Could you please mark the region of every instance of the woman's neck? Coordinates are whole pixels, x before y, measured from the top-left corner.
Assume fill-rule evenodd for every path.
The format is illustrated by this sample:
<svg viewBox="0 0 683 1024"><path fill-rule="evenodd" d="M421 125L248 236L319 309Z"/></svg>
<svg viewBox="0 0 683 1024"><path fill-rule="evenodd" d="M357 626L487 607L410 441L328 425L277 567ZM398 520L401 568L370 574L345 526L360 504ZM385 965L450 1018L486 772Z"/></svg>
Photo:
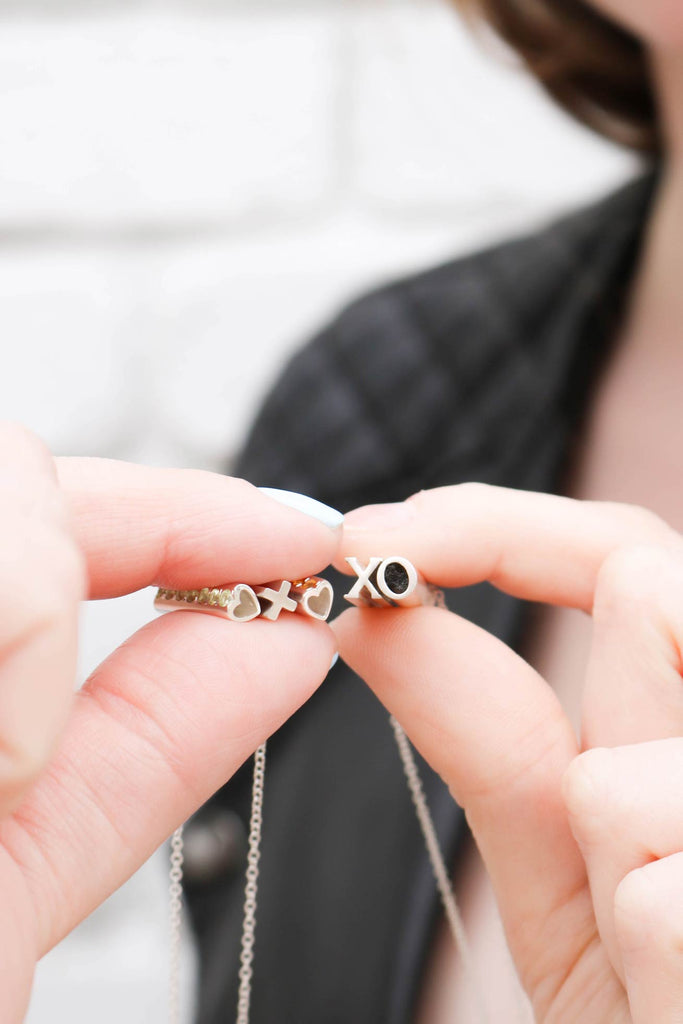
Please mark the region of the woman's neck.
<svg viewBox="0 0 683 1024"><path fill-rule="evenodd" d="M651 58L654 84L657 92L666 155L662 175L647 231L639 269L634 285L628 334L635 342L673 348L683 356L683 53L657 52Z"/></svg>

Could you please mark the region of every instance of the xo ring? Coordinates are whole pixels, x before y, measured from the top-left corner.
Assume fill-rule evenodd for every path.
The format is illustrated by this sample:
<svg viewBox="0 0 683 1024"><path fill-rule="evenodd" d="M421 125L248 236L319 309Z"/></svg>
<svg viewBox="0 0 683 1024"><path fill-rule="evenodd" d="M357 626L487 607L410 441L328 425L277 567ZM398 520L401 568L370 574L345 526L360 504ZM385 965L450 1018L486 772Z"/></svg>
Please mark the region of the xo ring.
<svg viewBox="0 0 683 1024"><path fill-rule="evenodd" d="M374 607L378 608L395 607L435 606L445 608L445 601L443 591L426 581L409 560L400 556L381 557L375 555L363 566L356 557L347 557L345 560L356 574L357 578L348 593L344 595L345 600L358 607Z"/></svg>
<svg viewBox="0 0 683 1024"><path fill-rule="evenodd" d="M245 583L240 583L188 590L159 588L154 600L155 609L162 612L181 610L196 611L240 622L248 622L260 616L275 622L282 611L297 612L322 621L327 619L332 608L333 598L333 589L329 581L316 576L294 581L280 580L253 587Z"/></svg>

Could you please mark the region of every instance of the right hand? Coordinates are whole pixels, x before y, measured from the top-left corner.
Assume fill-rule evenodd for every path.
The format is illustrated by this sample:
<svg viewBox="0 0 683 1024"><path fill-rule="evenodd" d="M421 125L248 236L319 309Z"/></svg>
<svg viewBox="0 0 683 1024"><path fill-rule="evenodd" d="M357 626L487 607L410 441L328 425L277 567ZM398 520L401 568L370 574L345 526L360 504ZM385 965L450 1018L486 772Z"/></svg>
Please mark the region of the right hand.
<svg viewBox="0 0 683 1024"><path fill-rule="evenodd" d="M401 505L361 509L346 515L342 555L368 556L399 553L412 560L430 582L452 588L486 580L521 598L583 609L593 615L593 641L586 677L575 682L583 693L581 746L554 692L525 661L488 632L438 607L388 611L350 608L334 623L342 657L366 680L449 787L464 810L491 877L514 960L539 1022L558 1024L672 1024L683 1020L683 825L683 684L680 679L683 644L683 538L650 512L630 506L589 502L478 485L463 485L422 492Z"/></svg>

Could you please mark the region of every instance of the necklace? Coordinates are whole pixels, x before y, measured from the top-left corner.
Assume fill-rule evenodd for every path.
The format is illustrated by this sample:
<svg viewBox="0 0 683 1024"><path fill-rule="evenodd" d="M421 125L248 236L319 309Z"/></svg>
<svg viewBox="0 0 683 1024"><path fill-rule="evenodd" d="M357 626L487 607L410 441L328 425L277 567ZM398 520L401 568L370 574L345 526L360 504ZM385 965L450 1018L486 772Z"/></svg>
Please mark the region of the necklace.
<svg viewBox="0 0 683 1024"><path fill-rule="evenodd" d="M169 923L170 937L168 1002L169 1010L169 1024L180 1024L180 956L182 921L182 900L183 854L183 824L174 831L171 840L169 883Z"/></svg>
<svg viewBox="0 0 683 1024"><path fill-rule="evenodd" d="M266 746L264 742L257 750L254 756L254 764L246 878L241 945L237 1018L236 1024L249 1024L249 1015L251 996L253 951L255 938L256 908L261 838L263 797L266 759Z"/></svg>
<svg viewBox="0 0 683 1024"><path fill-rule="evenodd" d="M401 725L392 715L389 720L395 739L410 794L421 830L451 934L476 998L480 1024L487 1024L489 1019L474 967L461 915L455 897L426 798L412 746ZM255 752L242 930L236 1024L249 1024L253 969L258 884L266 758L265 742ZM180 1024L180 952L182 920L183 825L173 832L171 843L169 881L169 918L170 940L169 978L169 1024Z"/></svg>
<svg viewBox="0 0 683 1024"><path fill-rule="evenodd" d="M252 795L241 942L238 1000L236 1024L249 1024L255 936L257 894L260 855L266 756L266 742L255 751L252 790ZM168 1024L181 1024L180 1010L180 954L182 930L183 824L172 833L170 846L169 895L169 924L170 942L168 994Z"/></svg>

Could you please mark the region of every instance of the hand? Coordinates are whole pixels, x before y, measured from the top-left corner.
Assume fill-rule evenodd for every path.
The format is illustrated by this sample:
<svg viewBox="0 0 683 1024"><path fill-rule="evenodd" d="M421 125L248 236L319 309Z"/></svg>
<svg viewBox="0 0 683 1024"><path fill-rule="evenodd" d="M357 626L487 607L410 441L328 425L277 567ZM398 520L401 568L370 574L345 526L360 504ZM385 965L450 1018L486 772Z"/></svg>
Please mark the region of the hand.
<svg viewBox="0 0 683 1024"><path fill-rule="evenodd" d="M350 609L334 623L342 657L369 683L463 806L492 880L516 965L539 1022L558 1024L671 1024L682 1019L683 995L683 738L683 685L681 681L683 638L683 546L680 536L649 512L629 506L592 503L473 485L422 492L402 505L369 507L346 516L342 556L405 555L434 583L451 588L485 580L521 598L579 608L593 613L593 640L582 705L582 752L554 693L522 659L485 631L448 612L431 608L383 611Z"/></svg>
<svg viewBox="0 0 683 1024"><path fill-rule="evenodd" d="M180 611L151 621L97 669L80 693L74 695L77 613L80 599L112 597L155 583L181 588L238 581L257 582L310 575L327 565L338 548L339 535L314 519L279 504L244 482L193 471L156 470L100 460L57 460L57 466L41 443L19 427L2 425L0 437L0 818L0 1021L15 1024L24 1018L35 962L130 875L310 695L326 674L336 646L328 626L291 613L274 624L259 619L244 625Z"/></svg>

